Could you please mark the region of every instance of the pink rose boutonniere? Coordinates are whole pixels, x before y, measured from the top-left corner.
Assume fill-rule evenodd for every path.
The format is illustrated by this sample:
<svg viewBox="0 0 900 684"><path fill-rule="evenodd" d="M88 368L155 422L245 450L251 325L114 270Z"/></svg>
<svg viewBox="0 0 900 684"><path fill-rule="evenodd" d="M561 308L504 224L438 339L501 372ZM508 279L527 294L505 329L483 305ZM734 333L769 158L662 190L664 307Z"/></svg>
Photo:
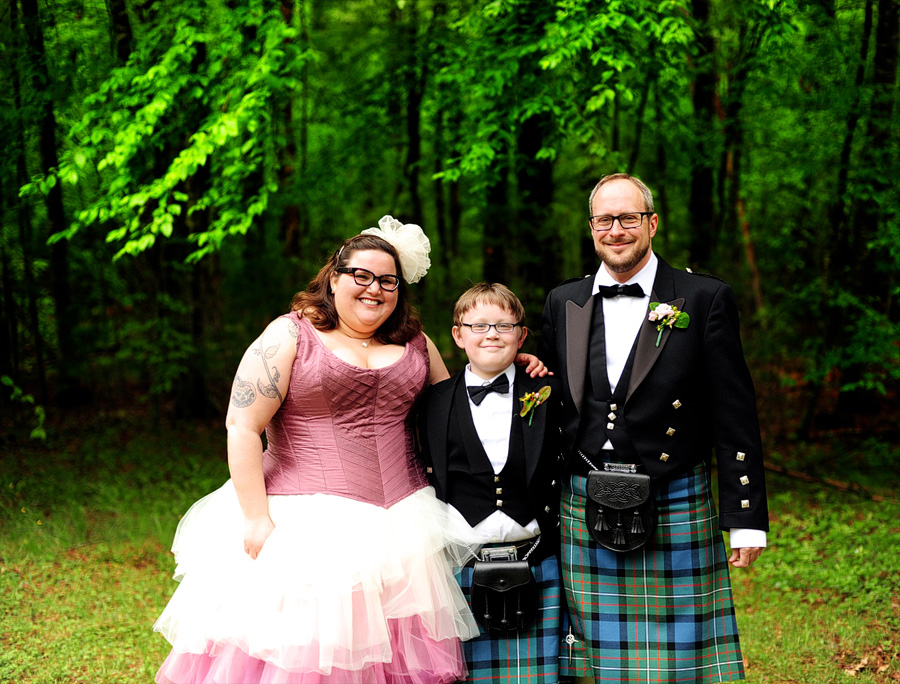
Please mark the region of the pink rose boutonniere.
<svg viewBox="0 0 900 684"><path fill-rule="evenodd" d="M531 425L534 415L534 410L548 398L552 389L548 386L544 386L536 392L527 393L519 399L523 404L520 414L522 418L528 417L528 425Z"/></svg>
<svg viewBox="0 0 900 684"><path fill-rule="evenodd" d="M656 342L656 346L659 346L664 328L677 328L684 329L688 327L690 320L690 316L685 312L672 305L655 302L650 302L649 322L658 322L657 329L659 332Z"/></svg>

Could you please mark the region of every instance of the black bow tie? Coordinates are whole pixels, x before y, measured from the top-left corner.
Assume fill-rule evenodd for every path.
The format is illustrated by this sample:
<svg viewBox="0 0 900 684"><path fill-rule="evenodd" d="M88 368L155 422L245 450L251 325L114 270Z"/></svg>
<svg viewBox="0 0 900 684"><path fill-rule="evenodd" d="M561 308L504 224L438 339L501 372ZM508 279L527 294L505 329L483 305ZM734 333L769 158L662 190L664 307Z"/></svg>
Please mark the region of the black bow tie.
<svg viewBox="0 0 900 684"><path fill-rule="evenodd" d="M496 378L489 384L477 386L467 386L467 390L471 399L475 405L480 405L487 394L493 391L502 394L507 394L509 390L509 384L506 372Z"/></svg>
<svg viewBox="0 0 900 684"><path fill-rule="evenodd" d="M640 285L636 283L621 285L599 286L598 293L605 298L610 298L622 295L626 296L643 297L644 293Z"/></svg>

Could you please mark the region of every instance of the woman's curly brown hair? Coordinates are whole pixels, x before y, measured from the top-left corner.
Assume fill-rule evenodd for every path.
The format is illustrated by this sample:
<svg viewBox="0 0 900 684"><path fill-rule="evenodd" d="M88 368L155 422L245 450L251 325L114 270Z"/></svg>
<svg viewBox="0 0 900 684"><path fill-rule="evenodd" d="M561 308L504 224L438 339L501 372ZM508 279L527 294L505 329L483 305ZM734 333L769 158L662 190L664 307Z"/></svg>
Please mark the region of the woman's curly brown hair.
<svg viewBox="0 0 900 684"><path fill-rule="evenodd" d="M337 327L339 319L330 285L331 278L338 268L345 267L353 254L358 251L375 250L385 252L393 258L400 281L397 291L398 297L396 306L392 314L377 330L374 336L380 343L404 345L422 332L422 325L415 309L410 305L408 287L403 275L398 254L391 244L379 237L371 235L357 235L346 240L310 282L305 290L294 295L291 306L291 311L298 311L319 330L332 330Z"/></svg>

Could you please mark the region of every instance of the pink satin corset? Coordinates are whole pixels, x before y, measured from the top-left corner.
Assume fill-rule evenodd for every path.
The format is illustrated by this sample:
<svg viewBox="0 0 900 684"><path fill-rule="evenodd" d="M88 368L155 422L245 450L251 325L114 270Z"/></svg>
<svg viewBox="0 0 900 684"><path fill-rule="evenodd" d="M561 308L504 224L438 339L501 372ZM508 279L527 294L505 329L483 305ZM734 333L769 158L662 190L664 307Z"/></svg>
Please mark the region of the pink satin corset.
<svg viewBox="0 0 900 684"><path fill-rule="evenodd" d="M338 358L323 343L310 323L295 313L288 314L299 326L296 356L291 371L290 384L283 403L266 429L268 445L263 461L267 494L304 494L327 493L388 507L426 485L424 472L415 454L411 408L425 386L430 371L424 334L407 343L403 356L391 366L374 369L359 368Z"/></svg>

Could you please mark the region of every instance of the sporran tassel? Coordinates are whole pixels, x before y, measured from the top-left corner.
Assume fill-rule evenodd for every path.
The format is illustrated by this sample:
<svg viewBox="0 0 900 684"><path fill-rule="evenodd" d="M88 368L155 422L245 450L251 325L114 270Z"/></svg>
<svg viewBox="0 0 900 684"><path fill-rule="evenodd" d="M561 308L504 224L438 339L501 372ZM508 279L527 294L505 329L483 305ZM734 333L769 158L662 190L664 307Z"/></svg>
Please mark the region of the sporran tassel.
<svg viewBox="0 0 900 684"><path fill-rule="evenodd" d="M598 532L608 531L609 527L607 522L602 507L599 511L598 518L594 526L594 531Z"/></svg>
<svg viewBox="0 0 900 684"><path fill-rule="evenodd" d="M616 529L614 535L614 544L619 545L625 545L625 537L624 532L622 526L622 512L618 510L617 515L617 524Z"/></svg>
<svg viewBox="0 0 900 684"><path fill-rule="evenodd" d="M637 535L643 535L645 531L642 523L642 519L638 511L634 511L633 516L631 529L631 533Z"/></svg>

